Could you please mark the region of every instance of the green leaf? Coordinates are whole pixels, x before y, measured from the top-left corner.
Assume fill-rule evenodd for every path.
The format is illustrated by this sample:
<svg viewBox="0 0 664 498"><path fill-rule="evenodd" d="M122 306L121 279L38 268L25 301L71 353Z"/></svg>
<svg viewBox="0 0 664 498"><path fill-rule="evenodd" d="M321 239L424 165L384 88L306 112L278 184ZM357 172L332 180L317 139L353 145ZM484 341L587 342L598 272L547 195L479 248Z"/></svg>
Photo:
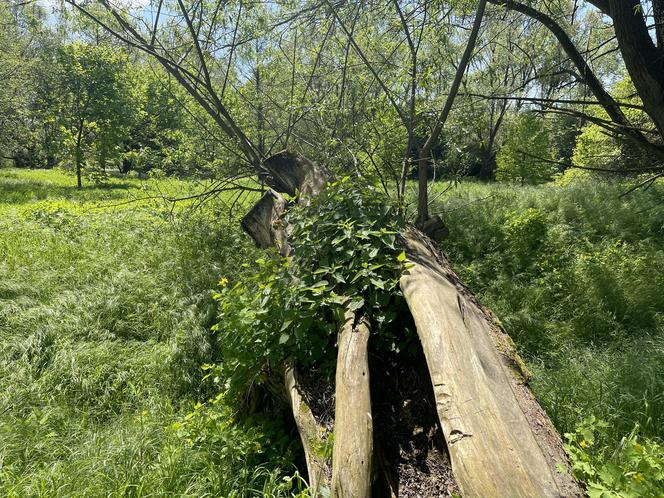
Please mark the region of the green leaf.
<svg viewBox="0 0 664 498"><path fill-rule="evenodd" d="M365 302L363 298L357 298L353 300L352 300L349 305L348 307L349 311L355 311L359 309L363 306Z"/></svg>

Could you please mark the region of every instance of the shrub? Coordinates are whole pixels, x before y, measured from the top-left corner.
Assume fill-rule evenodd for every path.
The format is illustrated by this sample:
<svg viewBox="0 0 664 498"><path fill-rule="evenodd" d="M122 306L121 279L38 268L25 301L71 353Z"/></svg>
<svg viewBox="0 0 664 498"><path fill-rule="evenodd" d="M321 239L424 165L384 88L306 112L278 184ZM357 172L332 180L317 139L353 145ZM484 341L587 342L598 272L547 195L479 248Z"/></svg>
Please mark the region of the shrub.
<svg viewBox="0 0 664 498"><path fill-rule="evenodd" d="M496 157L497 165L496 179L500 181L517 181L523 184L535 184L549 180L554 172L553 166L546 160L550 160L549 141L547 131L541 117L529 112L525 112L518 115L510 125L507 134L507 139L500 149Z"/></svg>
<svg viewBox="0 0 664 498"><path fill-rule="evenodd" d="M266 377L272 367L281 365L287 356L293 356L306 365L319 364L329 373L334 362L336 332L346 304L350 310L366 313L370 317L377 342L388 349L403 347L402 341L391 335L388 325L396 318L393 302L399 299L398 279L406 256L396 248L397 230L403 223L397 218L395 207L389 204L371 186L344 179L330 185L306 207L292 208L286 220L292 228L291 239L294 243L294 256L286 261L276 256L255 261L253 275L233 282L223 277L220 291L216 296L220 306L219 320L215 327L221 352L221 377L227 380L229 391L238 394Z"/></svg>
<svg viewBox="0 0 664 498"><path fill-rule="evenodd" d="M622 438L616 447L609 446L602 442L608 424L591 417L584 419L574 433L565 434L566 441L565 448L569 456L574 475L579 479L586 483L589 498L661 498L664 488L664 448L655 441L639 438L638 433L638 426L628 435Z"/></svg>

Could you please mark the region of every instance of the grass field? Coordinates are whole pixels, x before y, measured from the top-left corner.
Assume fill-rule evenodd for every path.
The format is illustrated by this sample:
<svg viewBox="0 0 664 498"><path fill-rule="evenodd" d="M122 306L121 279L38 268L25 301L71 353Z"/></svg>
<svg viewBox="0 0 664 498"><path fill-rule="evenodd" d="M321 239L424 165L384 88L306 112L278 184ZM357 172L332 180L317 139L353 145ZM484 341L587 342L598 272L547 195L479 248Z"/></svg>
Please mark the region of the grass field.
<svg viewBox="0 0 664 498"><path fill-rule="evenodd" d="M195 403L214 393L202 389L200 366L213 358L209 327L216 317L210 291L223 274L243 272L242 263L256 257L253 245L240 233L236 218L229 220L221 199L196 211L155 201L126 204L115 208L102 207L146 195L144 182L115 179L105 186L76 189L74 178L56 171L0 170L0 496L137 496L158 495L221 496L249 494L252 487L275 489L283 485L277 463L257 468L265 460L253 447L265 438L253 428L231 427L215 440L198 439L176 425L193 410ZM162 180L150 183L150 190L185 195L198 187L190 182Z"/></svg>
<svg viewBox="0 0 664 498"><path fill-rule="evenodd" d="M445 197L436 207L450 226L450 238L445 247L461 276L503 322L534 374L532 386L561 432L572 431L585 416L594 415L610 423L609 437L616 442L638 424L642 434L653 437L664 437L664 279L664 184L621 197L628 187L617 183L590 181L569 184L514 188L508 185L466 184Z"/></svg>
<svg viewBox="0 0 664 498"><path fill-rule="evenodd" d="M240 421L212 384L203 381L202 365L216 359L210 328L217 315L211 293L221 277L249 272L258 252L227 213L224 197L193 210L186 204L175 206L159 201L123 202L155 191L184 196L202 187L189 181L114 179L102 186L76 190L73 177L57 171L0 170L0 496L215 496L286 495L298 492L299 478L288 479L297 450L278 422L255 419ZM516 188L510 186L464 183L439 198L434 207L450 226L450 239L443 244L462 277L504 323L533 373L532 387L561 432L572 431L591 414L607 421L596 447L613 448L638 424L640 434L657 442L664 434L664 186L660 185L620 198L625 186L600 182Z"/></svg>

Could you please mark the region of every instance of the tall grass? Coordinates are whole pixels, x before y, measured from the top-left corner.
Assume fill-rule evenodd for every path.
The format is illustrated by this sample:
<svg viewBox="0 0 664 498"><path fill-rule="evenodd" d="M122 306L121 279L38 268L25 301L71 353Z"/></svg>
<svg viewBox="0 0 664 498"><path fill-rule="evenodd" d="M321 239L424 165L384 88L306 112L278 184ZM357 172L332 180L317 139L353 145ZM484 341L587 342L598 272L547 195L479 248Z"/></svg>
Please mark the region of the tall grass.
<svg viewBox="0 0 664 498"><path fill-rule="evenodd" d="M450 237L443 245L460 274L485 303L500 317L534 374L532 388L561 432L573 431L584 417L594 415L609 422L608 437L616 443L638 423L641 434L655 438L664 438L664 187L660 184L622 197L628 186L618 183L588 179L567 184L517 188L509 185L464 183L441 197L435 208L450 226Z"/></svg>
<svg viewBox="0 0 664 498"><path fill-rule="evenodd" d="M188 195L198 188L192 181L113 179L103 186L75 189L72 177L58 172L0 170L0 496L239 496L295 494L302 484L298 477L284 479L298 455L280 422L255 418L239 423L232 407L202 380L202 364L218 359L209 329L217 315L210 291L223 276L241 277L258 254L227 213L224 197L193 211L190 204L175 208L157 201L123 202L153 192ZM463 183L439 197L432 211L440 211L451 230L444 247L462 277L503 322L533 372L532 388L560 431L571 432L590 414L611 422L603 437L614 444L637 424L642 435L659 440L664 434L664 185L620 197L626 187L617 183L581 181L563 185L524 187Z"/></svg>
<svg viewBox="0 0 664 498"><path fill-rule="evenodd" d="M242 262L253 260L256 250L238 230L237 220L229 220L220 199L197 211L153 202L132 203L115 208L102 207L128 198L144 196L145 184L136 180L111 180L108 185L77 190L69 176L56 172L0 170L0 496L246 496L256 494L288 494L297 483L281 480L293 455L272 452L266 442L280 433L281 427L218 426L223 439L195 440L175 428L196 402L212 395L201 387L201 364L211 361L214 353L209 330L215 314L210 291L222 275L243 272ZM193 192L197 187L190 182L162 181L147 187L176 194Z"/></svg>

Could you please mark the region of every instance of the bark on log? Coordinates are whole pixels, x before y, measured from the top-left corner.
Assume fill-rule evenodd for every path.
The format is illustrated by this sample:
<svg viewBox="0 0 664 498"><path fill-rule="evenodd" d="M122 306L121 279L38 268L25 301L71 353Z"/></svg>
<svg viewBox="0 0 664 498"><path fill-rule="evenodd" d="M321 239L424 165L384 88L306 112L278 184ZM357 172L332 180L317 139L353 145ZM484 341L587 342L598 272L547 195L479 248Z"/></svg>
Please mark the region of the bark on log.
<svg viewBox="0 0 664 498"><path fill-rule="evenodd" d="M438 214L433 216L429 217L426 221L418 223L418 228L436 242L440 242L444 240L449 236L449 230Z"/></svg>
<svg viewBox="0 0 664 498"><path fill-rule="evenodd" d="M355 312L346 311L345 320L340 330L336 371L335 417L332 483L332 496L343 498L365 498L371 497L373 436L373 427L371 409L368 357L368 342L370 331L368 319L364 316L356 322Z"/></svg>
<svg viewBox="0 0 664 498"><path fill-rule="evenodd" d="M322 450L327 443L321 437L327 431L317 423L311 409L302 395L297 379L295 367L292 362L287 362L284 377L285 386L292 411L304 450L309 479L309 486L313 497L326 494L330 488L330 477L332 473L330 462Z"/></svg>
<svg viewBox="0 0 664 498"><path fill-rule="evenodd" d="M527 387L523 369L508 336L458 279L447 260L422 233L414 229L407 229L404 234L407 256L412 265L403 275L400 282L406 300L413 316L426 358L433 386L439 418L448 447L455 477L464 497L574 497L585 495L571 475L560 437L547 416ZM558 472L557 465L562 465L568 472Z"/></svg>
<svg viewBox="0 0 664 498"><path fill-rule="evenodd" d="M278 193L270 189L259 200L249 212L245 215L241 221L241 225L244 231L252 237L258 247L264 249L276 246L282 255L288 255L290 251L285 228L281 224L281 218L286 208L286 200Z"/></svg>
<svg viewBox="0 0 664 498"><path fill-rule="evenodd" d="M319 193L332 178L332 174L325 168L316 164L304 157L288 151L282 151L266 159L263 164L265 170L264 179L269 186L276 191L293 197L299 194L301 195L300 203Z"/></svg>

